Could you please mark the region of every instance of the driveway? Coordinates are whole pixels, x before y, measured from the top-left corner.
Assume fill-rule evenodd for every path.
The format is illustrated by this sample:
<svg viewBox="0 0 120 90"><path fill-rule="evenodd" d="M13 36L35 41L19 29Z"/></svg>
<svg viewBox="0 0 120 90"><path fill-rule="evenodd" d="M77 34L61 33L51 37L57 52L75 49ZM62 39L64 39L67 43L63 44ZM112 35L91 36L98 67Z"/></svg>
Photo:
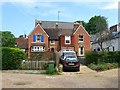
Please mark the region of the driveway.
<svg viewBox="0 0 120 90"><path fill-rule="evenodd" d="M118 69L114 69L102 72L96 72L86 67L87 66L82 65L80 70L82 71L78 72L62 72L62 75L53 76L49 76L38 74L26 74L10 73L2 73L2 87L5 88L118 88Z"/></svg>

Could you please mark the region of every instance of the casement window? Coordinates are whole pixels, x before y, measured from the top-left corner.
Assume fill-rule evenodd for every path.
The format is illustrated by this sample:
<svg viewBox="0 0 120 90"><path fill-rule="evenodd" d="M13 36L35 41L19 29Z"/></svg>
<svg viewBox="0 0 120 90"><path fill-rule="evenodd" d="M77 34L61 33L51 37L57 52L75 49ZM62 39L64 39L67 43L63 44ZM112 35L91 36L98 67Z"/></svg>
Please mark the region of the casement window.
<svg viewBox="0 0 120 90"><path fill-rule="evenodd" d="M42 46L34 46L32 47L31 48L31 52L39 52L44 51L44 47Z"/></svg>
<svg viewBox="0 0 120 90"><path fill-rule="evenodd" d="M71 36L65 36L65 44L70 44L71 42Z"/></svg>
<svg viewBox="0 0 120 90"><path fill-rule="evenodd" d="M83 42L84 40L84 36L80 34L79 37L79 42Z"/></svg>
<svg viewBox="0 0 120 90"><path fill-rule="evenodd" d="M33 37L33 42L44 42L44 35L42 34L36 34L38 35L34 34Z"/></svg>
<svg viewBox="0 0 120 90"><path fill-rule="evenodd" d="M50 43L51 44L55 44L55 40L51 40Z"/></svg>

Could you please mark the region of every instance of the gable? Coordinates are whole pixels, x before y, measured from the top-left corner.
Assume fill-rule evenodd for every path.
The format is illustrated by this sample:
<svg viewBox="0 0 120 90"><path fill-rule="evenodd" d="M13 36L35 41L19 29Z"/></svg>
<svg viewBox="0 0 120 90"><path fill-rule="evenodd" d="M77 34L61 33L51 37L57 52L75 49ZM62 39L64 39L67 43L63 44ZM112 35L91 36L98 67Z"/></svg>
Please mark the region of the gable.
<svg viewBox="0 0 120 90"><path fill-rule="evenodd" d="M34 33L45 33L49 38L49 36L46 32L41 26L39 23L31 32L28 36L29 36Z"/></svg>
<svg viewBox="0 0 120 90"><path fill-rule="evenodd" d="M73 34L74 36L78 31L78 30L82 29L84 32L85 33L90 37L89 33L88 33L82 25L80 25L75 31Z"/></svg>

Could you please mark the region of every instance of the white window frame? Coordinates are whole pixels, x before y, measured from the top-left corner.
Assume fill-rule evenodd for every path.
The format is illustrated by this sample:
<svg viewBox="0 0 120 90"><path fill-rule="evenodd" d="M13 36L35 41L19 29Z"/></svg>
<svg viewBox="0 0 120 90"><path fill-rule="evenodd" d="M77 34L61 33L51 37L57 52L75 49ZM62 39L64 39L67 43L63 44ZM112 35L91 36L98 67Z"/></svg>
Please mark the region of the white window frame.
<svg viewBox="0 0 120 90"><path fill-rule="evenodd" d="M79 42L83 42L84 40L84 35L83 34L79 34L79 41ZM81 36L83 36L83 38L80 37ZM82 41L80 40L83 39Z"/></svg>
<svg viewBox="0 0 120 90"><path fill-rule="evenodd" d="M71 44L71 36L65 36L65 44ZM69 43L66 43L66 40L69 40Z"/></svg>
<svg viewBox="0 0 120 90"><path fill-rule="evenodd" d="M31 52L43 52L44 51L44 47L42 46L34 46L32 47L31 48Z"/></svg>
<svg viewBox="0 0 120 90"><path fill-rule="evenodd" d="M40 37L41 34L38 34L37 33L36 38L36 42L41 42L41 38ZM40 40L38 40L38 35L39 35Z"/></svg>
<svg viewBox="0 0 120 90"><path fill-rule="evenodd" d="M50 43L51 44L55 44L55 40L51 40Z"/></svg>

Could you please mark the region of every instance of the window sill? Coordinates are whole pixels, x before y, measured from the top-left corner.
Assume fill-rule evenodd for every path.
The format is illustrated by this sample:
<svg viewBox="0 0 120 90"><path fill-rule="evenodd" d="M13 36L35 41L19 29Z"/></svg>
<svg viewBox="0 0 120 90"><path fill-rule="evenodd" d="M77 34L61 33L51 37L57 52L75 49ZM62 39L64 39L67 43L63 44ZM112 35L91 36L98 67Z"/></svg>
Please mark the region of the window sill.
<svg viewBox="0 0 120 90"><path fill-rule="evenodd" d="M34 43L46 43L44 42L31 42Z"/></svg>
<svg viewBox="0 0 120 90"><path fill-rule="evenodd" d="M70 45L72 43L65 43L67 46L67 44Z"/></svg>
<svg viewBox="0 0 120 90"><path fill-rule="evenodd" d="M84 41L80 41L77 43L84 43Z"/></svg>
<svg viewBox="0 0 120 90"><path fill-rule="evenodd" d="M30 51L33 52L46 52L44 51Z"/></svg>

